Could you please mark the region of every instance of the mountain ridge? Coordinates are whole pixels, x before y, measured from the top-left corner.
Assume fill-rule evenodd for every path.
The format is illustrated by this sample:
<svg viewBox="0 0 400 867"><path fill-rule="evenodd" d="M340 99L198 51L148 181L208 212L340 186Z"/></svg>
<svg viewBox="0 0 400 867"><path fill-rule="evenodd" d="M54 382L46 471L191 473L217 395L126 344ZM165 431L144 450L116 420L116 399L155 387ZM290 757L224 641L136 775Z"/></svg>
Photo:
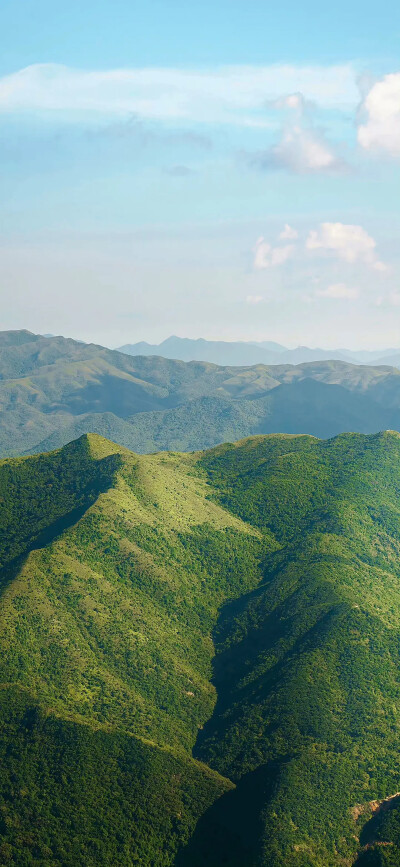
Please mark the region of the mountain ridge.
<svg viewBox="0 0 400 867"><path fill-rule="evenodd" d="M365 433L400 427L400 375L398 369L385 366L354 365L344 361L316 361L298 365L259 365L240 367L219 366L205 361L186 362L146 356L133 357L93 344L83 344L63 337L46 338L24 332L3 332L0 336L0 410L3 416L0 431L0 453L3 457L55 449L89 431L94 431L138 452L156 451L162 449L184 451L208 448L227 440L237 440L244 436L283 431L314 434L324 438L351 429Z"/></svg>
<svg viewBox="0 0 400 867"><path fill-rule="evenodd" d="M195 360L205 360L224 365L251 365L259 363L270 364L299 364L309 361L340 360L358 364L385 364L386 355L400 360L400 354L392 349L377 351L362 350L358 351L338 348L333 350L315 349L300 345L292 349L271 341L215 341L202 338L195 339L183 338L174 335L157 344L150 344L145 341L118 347L118 351L132 355L152 355L188 361Z"/></svg>
<svg viewBox="0 0 400 867"><path fill-rule="evenodd" d="M0 461L0 520L7 533L0 551L2 565L0 594L1 706L0 855L6 863L39 867L132 867L138 862L148 867L206 867L331 867L379 853L379 828L369 849L363 849L374 800L381 802L399 789L398 740L400 729L398 678L400 609L396 559L400 554L400 435L394 431L371 435L343 434L330 440L288 434L251 437L204 452L138 455L89 433L57 452Z"/></svg>

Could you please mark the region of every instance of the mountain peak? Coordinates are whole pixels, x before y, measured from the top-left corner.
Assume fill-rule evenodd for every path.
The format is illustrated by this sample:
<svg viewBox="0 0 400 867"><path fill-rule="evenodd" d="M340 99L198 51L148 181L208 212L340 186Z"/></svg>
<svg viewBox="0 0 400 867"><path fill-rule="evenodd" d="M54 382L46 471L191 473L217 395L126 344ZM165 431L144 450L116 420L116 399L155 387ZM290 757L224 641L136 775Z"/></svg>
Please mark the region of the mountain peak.
<svg viewBox="0 0 400 867"><path fill-rule="evenodd" d="M120 454L127 451L124 447L115 443L99 434L89 432L81 435L78 441L87 444L89 451L93 458L100 459L113 454Z"/></svg>
<svg viewBox="0 0 400 867"><path fill-rule="evenodd" d="M0 848L18 864L34 864L37 852L68 867L99 867L132 863L187 867L227 863L232 867L298 867L297 852L318 852L314 867L355 861L362 821L370 817L370 806L396 791L400 727L397 638L400 620L400 594L396 563L400 539L398 480L400 473L400 435L386 431L369 436L348 433L327 441L292 435L258 436L198 454L133 455L97 434L89 434L53 453L0 463L0 551L5 583L0 599L0 751L2 756ZM119 449L123 466L113 459Z"/></svg>

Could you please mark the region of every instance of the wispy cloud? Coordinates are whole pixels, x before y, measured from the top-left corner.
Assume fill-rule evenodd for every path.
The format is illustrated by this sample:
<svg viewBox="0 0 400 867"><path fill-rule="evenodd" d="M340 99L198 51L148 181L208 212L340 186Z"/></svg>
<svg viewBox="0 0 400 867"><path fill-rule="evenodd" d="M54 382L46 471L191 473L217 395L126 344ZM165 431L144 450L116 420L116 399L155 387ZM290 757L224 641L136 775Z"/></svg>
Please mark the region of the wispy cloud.
<svg viewBox="0 0 400 867"><path fill-rule="evenodd" d="M328 140L323 130L315 126L313 116L313 107L309 106L302 93L294 93L275 101L273 108L285 112L285 118L282 127L280 140L275 144L269 147L263 152L256 154L251 160L253 165L265 170L274 169L285 169L296 174L314 174L324 172L332 172L343 171L346 167L344 160L338 155L335 148Z"/></svg>
<svg viewBox="0 0 400 867"><path fill-rule="evenodd" d="M282 231L279 235L279 239L282 240L296 240L298 237L298 231L287 223L286 223L283 230Z"/></svg>
<svg viewBox="0 0 400 867"><path fill-rule="evenodd" d="M254 250L254 270L264 270L273 267L281 266L293 256L295 251L295 246L291 244L280 246L273 246L267 242L262 235L257 241Z"/></svg>
<svg viewBox="0 0 400 867"><path fill-rule="evenodd" d="M277 283L277 269L283 268L285 272L285 286L300 286L299 275L303 274L302 300L306 303L313 303L318 299L346 302L355 301L362 296L376 299L376 271L386 276L384 283L380 283L380 296L388 304L395 305L397 301L389 300L391 288L390 276L393 272L392 267L380 260L378 254L376 241L362 225L335 223L321 223L316 227L300 232L294 227L286 223L282 231L277 234L278 243L260 236L253 248L253 273L269 271L270 283L269 288L270 292ZM304 293L304 282L312 287ZM319 258L316 271L315 257ZM293 268L292 259L297 265Z"/></svg>
<svg viewBox="0 0 400 867"><path fill-rule="evenodd" d="M246 300L247 304L252 305L257 305L264 301L264 296L260 295L247 295Z"/></svg>
<svg viewBox="0 0 400 867"><path fill-rule="evenodd" d="M322 223L317 230L311 230L306 241L306 249L311 252L320 251L324 253L328 252L349 263L361 262L377 271L383 272L387 270L387 266L379 260L376 251L376 242L361 225L337 223Z"/></svg>
<svg viewBox="0 0 400 867"><path fill-rule="evenodd" d="M174 128L162 127L130 113L125 117L107 117L106 123L96 121L85 129L85 134L89 139L106 138L113 140L117 139L131 141L135 141L145 147L154 143L173 148L184 146L205 151L211 151L213 147L212 139L202 132L185 127L174 126Z"/></svg>
<svg viewBox="0 0 400 867"><path fill-rule="evenodd" d="M71 119L81 116L99 115L122 116L133 114L138 117L167 120L175 119L212 123L233 123L245 126L264 123L267 103L285 94L300 90L306 98L325 108L356 107L358 99L355 71L350 64L331 66L299 66L287 65L218 67L211 69L192 69L150 68L99 70L88 71L75 69L56 64L35 64L0 79L0 112L42 112L69 115Z"/></svg>
<svg viewBox="0 0 400 867"><path fill-rule="evenodd" d="M315 297L344 300L354 300L358 298L360 294L359 289L355 287L350 287L343 283L336 283L315 291Z"/></svg>

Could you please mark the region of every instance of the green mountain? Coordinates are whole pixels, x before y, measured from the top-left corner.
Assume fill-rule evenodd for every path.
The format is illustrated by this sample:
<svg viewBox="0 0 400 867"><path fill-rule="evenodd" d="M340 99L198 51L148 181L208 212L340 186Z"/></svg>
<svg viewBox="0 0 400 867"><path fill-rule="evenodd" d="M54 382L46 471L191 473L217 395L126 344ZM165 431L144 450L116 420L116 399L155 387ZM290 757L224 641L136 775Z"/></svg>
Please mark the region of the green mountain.
<svg viewBox="0 0 400 867"><path fill-rule="evenodd" d="M52 453L0 461L0 667L0 864L24 867L223 867L316 867L390 865L399 864L400 717L399 644L400 612L400 434L388 431L377 435L345 434L324 442L308 436L258 436L201 453L137 455L91 434Z"/></svg>
<svg viewBox="0 0 400 867"><path fill-rule="evenodd" d="M298 365L280 364L275 366L229 367L198 361L188 363L159 357L133 357L92 344L88 345L60 337L42 337L22 331L0 333L0 455L4 457L45 451L57 448L85 433L94 432L141 453L163 449L186 451L209 448L221 442L269 432L308 433L325 439L349 429L369 434L380 429L400 429L400 371L394 368L352 365L342 361L322 361Z"/></svg>

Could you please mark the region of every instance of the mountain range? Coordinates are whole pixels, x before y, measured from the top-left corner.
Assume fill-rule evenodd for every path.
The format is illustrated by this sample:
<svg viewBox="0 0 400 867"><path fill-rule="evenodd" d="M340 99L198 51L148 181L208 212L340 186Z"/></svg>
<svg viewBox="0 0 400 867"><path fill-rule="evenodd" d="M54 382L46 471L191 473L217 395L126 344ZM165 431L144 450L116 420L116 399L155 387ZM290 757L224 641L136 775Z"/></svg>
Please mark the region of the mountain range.
<svg viewBox="0 0 400 867"><path fill-rule="evenodd" d="M313 361L340 360L358 364L385 364L400 366L400 350L393 349L370 351L354 351L346 349L325 350L320 348L313 349L303 345L292 349L271 341L255 342L211 341L203 339L191 339L171 336L159 344L150 344L144 341L119 347L119 351L135 356L157 355L166 358L188 361L206 361L221 365L233 366L263 364L271 365L282 364L299 364Z"/></svg>
<svg viewBox="0 0 400 867"><path fill-rule="evenodd" d="M0 862L8 867L320 867L396 867L400 858L400 685L399 680L400 434L390 431L368 436L351 433L324 442L309 436L272 435L255 437L200 453L137 455L96 435L86 435L52 453L0 461L0 758Z"/></svg>
<svg viewBox="0 0 400 867"><path fill-rule="evenodd" d="M0 333L0 455L4 457L52 450L85 433L97 433L137 452L145 453L162 449L184 451L209 448L223 441L233 441L249 435L278 432L305 433L325 438L347 430L369 433L387 429L400 429L400 371L396 367L356 365L343 361L317 361L300 364L258 365L237 367L217 365L203 361L188 362L151 356L131 356L93 344L86 344L62 337L44 337L24 331Z"/></svg>

